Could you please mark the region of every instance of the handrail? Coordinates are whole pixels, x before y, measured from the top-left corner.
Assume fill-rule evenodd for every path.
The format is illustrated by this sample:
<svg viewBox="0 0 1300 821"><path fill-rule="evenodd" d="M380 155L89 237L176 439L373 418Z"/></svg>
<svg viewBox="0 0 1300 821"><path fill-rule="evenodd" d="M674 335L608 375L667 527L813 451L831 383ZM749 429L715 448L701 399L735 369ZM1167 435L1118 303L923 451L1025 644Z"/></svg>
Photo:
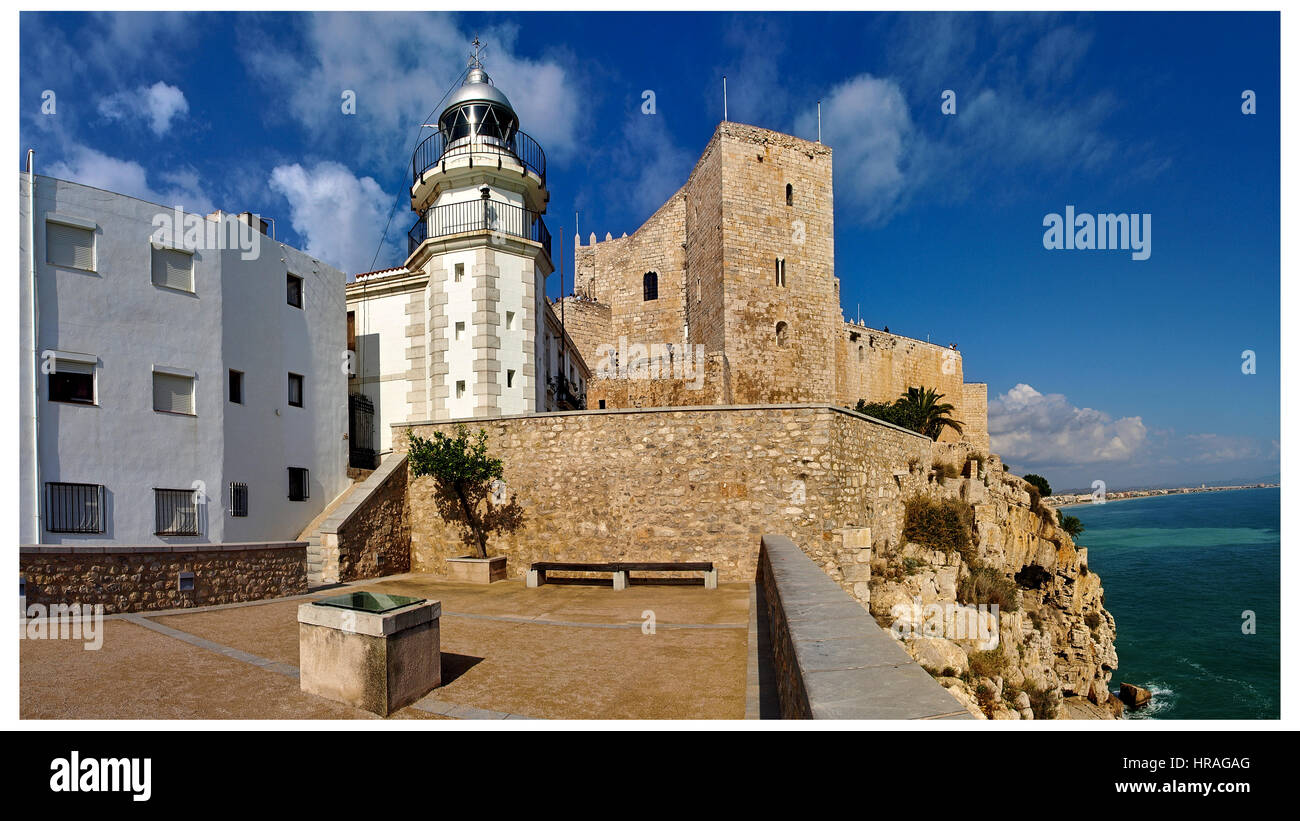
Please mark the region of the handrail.
<svg viewBox="0 0 1300 821"><path fill-rule="evenodd" d="M429 208L424 211L408 234L408 257L429 237L441 237L464 233L485 231L541 243L549 256L551 252L551 236L539 213L510 203L480 199Z"/></svg>
<svg viewBox="0 0 1300 821"><path fill-rule="evenodd" d="M416 146L412 159L412 185L418 183L425 171L451 157L479 154L494 154L513 158L540 178L542 185L546 185L546 158L541 146L524 132L517 131L507 140L486 136L462 137L448 141L443 131L436 131Z"/></svg>

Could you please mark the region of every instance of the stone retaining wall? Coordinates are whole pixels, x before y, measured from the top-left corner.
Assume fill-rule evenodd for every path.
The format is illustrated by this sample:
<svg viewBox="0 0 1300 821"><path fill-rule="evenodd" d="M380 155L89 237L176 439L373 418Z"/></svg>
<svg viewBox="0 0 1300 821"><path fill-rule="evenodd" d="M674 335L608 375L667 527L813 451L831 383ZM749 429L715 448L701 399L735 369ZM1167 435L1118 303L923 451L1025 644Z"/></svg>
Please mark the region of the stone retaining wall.
<svg viewBox="0 0 1300 821"><path fill-rule="evenodd" d="M102 604L106 613L120 613L234 603L307 593L306 542L279 543L230 543L216 544L82 547L61 545L21 546L20 569L28 604ZM193 590L180 591L179 573L193 573Z"/></svg>
<svg viewBox="0 0 1300 821"><path fill-rule="evenodd" d="M783 719L970 719L974 717L926 671L788 537L770 534L762 536L757 583L763 608L758 618L768 618L772 660Z"/></svg>
<svg viewBox="0 0 1300 821"><path fill-rule="evenodd" d="M723 581L752 581L755 577L759 537L766 532L790 535L839 582L851 584L839 567L860 545L845 545L842 530L875 527L876 539L900 538L903 493L931 467L929 439L846 410L825 405L772 405L766 406L666 408L578 412L464 421L468 427L489 432L489 453L504 460L507 497L517 504L521 516L512 529L491 535L488 552L509 556L509 574L518 577L535 561L713 561ZM439 515L434 480L422 478L409 482L411 571L448 574L446 559L470 553L461 528ZM394 426L394 447L405 449L404 427L426 437L458 423L433 422Z"/></svg>
<svg viewBox="0 0 1300 821"><path fill-rule="evenodd" d="M407 509L407 461L404 454L388 455L378 468L352 490L348 497L321 525L322 581L329 583L355 580L408 572L411 568L410 531Z"/></svg>

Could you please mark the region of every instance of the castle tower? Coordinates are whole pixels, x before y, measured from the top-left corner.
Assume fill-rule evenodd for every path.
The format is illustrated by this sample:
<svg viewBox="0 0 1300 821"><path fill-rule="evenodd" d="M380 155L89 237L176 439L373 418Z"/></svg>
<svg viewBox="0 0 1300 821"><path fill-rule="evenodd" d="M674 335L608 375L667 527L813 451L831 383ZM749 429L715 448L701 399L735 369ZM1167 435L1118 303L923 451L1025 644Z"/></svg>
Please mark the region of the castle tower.
<svg viewBox="0 0 1300 821"><path fill-rule="evenodd" d="M428 322L408 327L408 336L424 335L424 356L412 359L412 384L408 399L411 418L447 419L530 413L547 407L543 336L546 332L545 280L552 270L551 239L542 217L547 208L546 163L542 147L519 128L519 119L505 94L495 87L479 59L478 39L466 78L439 116L435 131L417 146L412 161L411 207L419 217L409 236L407 272L428 275L423 310Z"/></svg>

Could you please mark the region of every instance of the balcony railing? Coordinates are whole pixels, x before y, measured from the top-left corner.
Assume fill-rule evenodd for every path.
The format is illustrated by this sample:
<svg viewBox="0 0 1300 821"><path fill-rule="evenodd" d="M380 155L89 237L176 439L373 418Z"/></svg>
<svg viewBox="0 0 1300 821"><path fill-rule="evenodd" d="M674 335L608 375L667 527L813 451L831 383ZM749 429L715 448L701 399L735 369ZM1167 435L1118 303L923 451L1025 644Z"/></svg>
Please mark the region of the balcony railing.
<svg viewBox="0 0 1300 821"><path fill-rule="evenodd" d="M417 183L424 172L446 159L466 155L487 155L486 160L497 154L494 164L499 164L501 157L511 157L540 178L542 185L546 185L546 156L538 143L523 132L515 132L509 140L502 140L492 137L463 137L449 141L443 132L437 131L421 142L414 151L412 161L412 184Z"/></svg>
<svg viewBox="0 0 1300 821"><path fill-rule="evenodd" d="M512 204L480 199L434 207L426 210L408 233L408 257L428 238L449 236L463 233L484 231L539 242L550 256L551 250L551 236L541 216L537 212Z"/></svg>

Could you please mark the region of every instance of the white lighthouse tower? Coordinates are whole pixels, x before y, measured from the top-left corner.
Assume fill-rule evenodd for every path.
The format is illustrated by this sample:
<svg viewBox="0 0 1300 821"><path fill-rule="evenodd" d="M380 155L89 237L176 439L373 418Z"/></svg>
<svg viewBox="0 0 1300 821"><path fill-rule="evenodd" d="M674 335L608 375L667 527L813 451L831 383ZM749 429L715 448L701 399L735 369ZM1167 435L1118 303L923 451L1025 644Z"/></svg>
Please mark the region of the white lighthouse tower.
<svg viewBox="0 0 1300 821"><path fill-rule="evenodd" d="M352 405L375 424L354 424L354 451L383 454L392 448L391 424L535 413L581 408L589 370L546 297L546 278L553 270L550 235L543 220L549 197L543 148L521 130L514 107L484 71L476 39L467 75L412 158L411 206L418 217L408 236L408 257L402 266L359 274L347 287L348 338L358 366L349 381Z"/></svg>
<svg viewBox="0 0 1300 821"><path fill-rule="evenodd" d="M519 129L518 117L506 96L493 83L481 64L477 38L466 78L441 113L434 132L416 147L412 162L411 208L420 216L409 235L408 272L427 274L427 373L425 377L428 419L449 419L529 413L547 408L543 331L547 309L545 282L552 269L550 235L542 219L547 207L546 157L540 145Z"/></svg>

